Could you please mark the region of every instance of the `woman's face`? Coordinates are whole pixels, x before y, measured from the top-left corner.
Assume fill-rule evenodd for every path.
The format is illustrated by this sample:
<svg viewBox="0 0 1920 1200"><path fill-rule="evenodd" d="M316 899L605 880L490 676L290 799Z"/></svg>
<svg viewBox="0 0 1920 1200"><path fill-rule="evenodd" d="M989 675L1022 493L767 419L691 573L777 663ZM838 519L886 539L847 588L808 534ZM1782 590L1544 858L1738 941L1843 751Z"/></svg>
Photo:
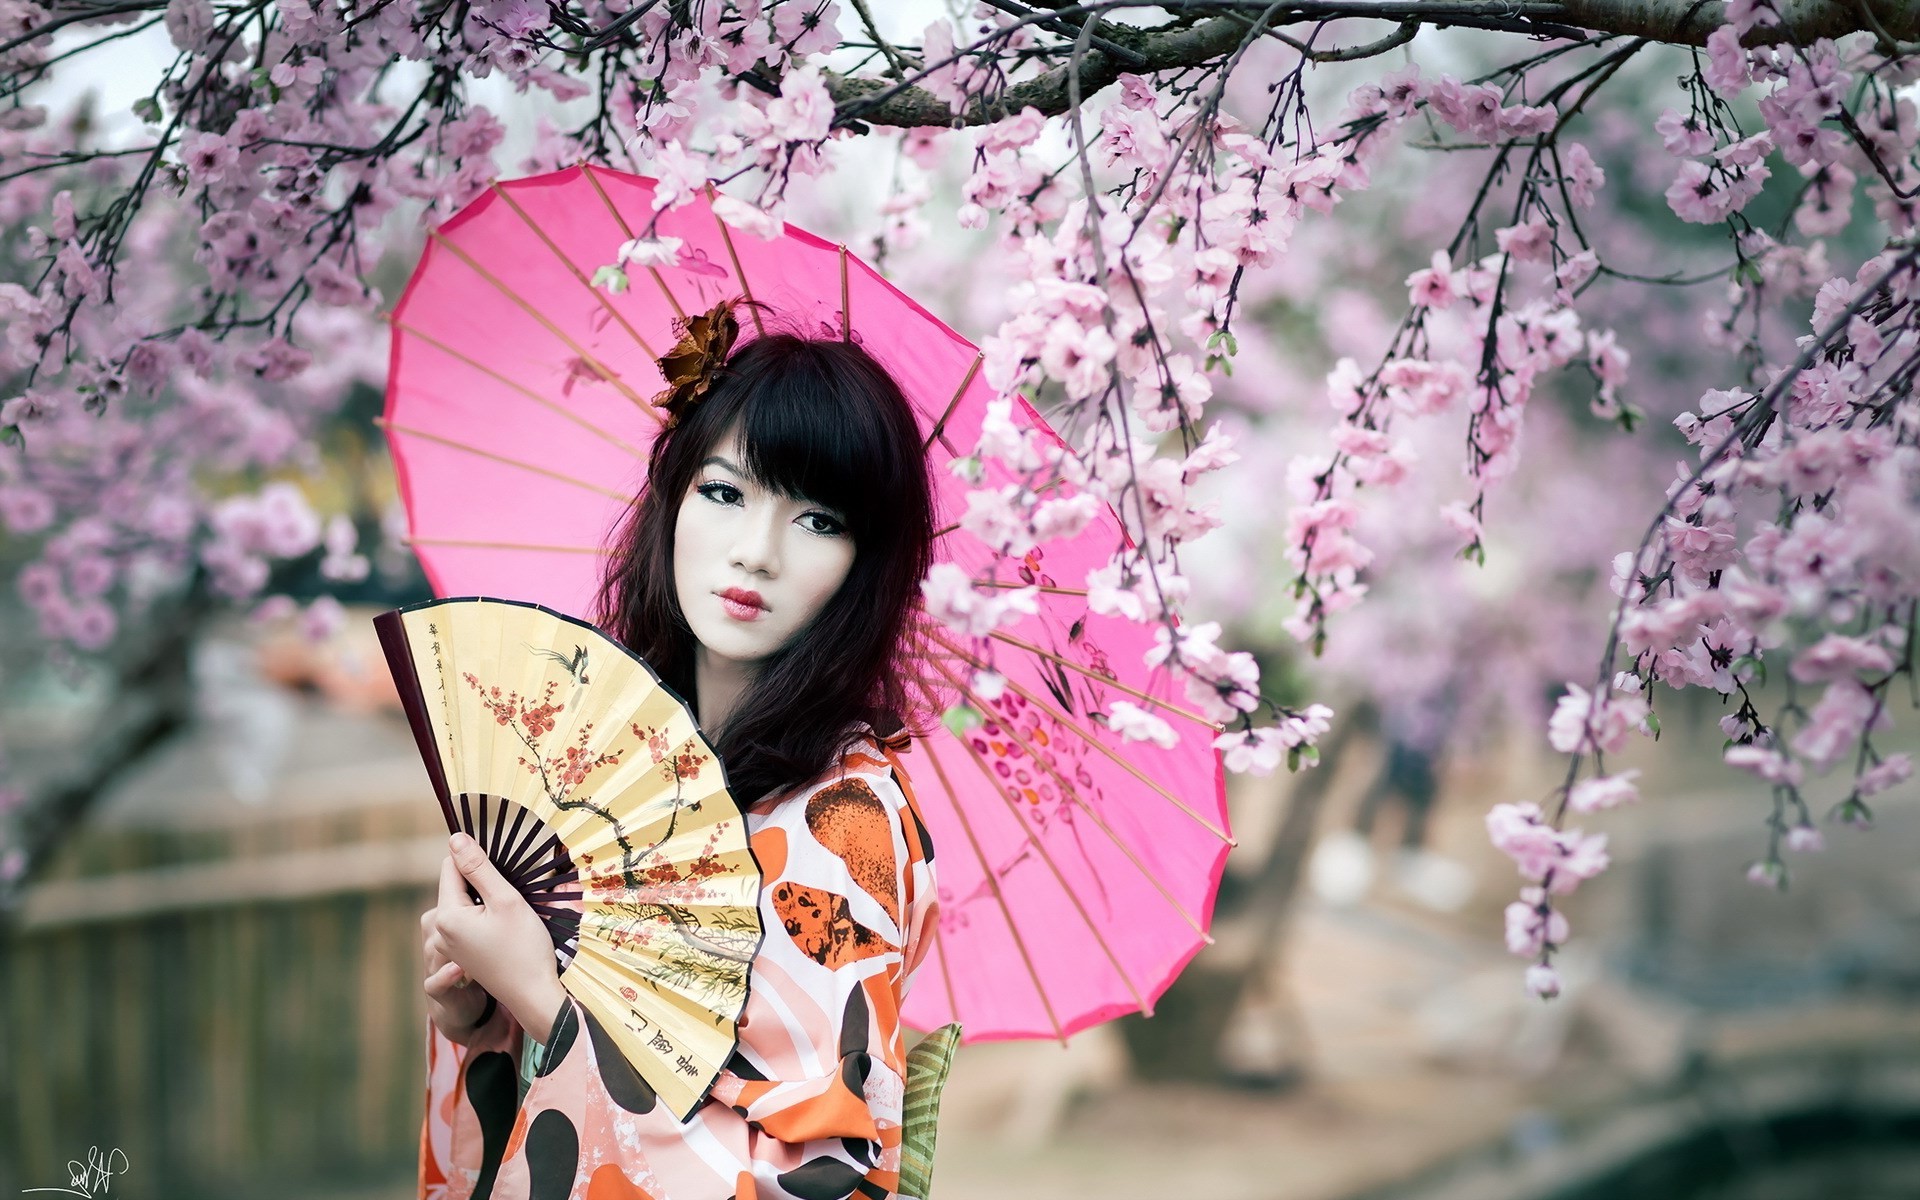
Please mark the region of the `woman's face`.
<svg viewBox="0 0 1920 1200"><path fill-rule="evenodd" d="M677 599L692 632L707 654L747 665L765 658L781 648L823 608L847 576L856 552L842 515L810 501L792 499L764 487L746 475L736 427L718 439L681 502L676 522L673 561Z"/></svg>

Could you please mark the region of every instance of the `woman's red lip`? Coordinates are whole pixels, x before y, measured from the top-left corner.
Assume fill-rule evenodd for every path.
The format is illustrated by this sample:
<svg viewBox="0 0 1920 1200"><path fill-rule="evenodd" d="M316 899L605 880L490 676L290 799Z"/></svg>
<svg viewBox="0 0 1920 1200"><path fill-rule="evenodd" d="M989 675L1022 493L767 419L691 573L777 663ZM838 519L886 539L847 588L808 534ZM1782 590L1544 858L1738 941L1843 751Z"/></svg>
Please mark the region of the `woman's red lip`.
<svg viewBox="0 0 1920 1200"><path fill-rule="evenodd" d="M756 592L735 588L731 588L717 594L723 599L731 600L737 603L758 608L765 608L764 602L760 595Z"/></svg>

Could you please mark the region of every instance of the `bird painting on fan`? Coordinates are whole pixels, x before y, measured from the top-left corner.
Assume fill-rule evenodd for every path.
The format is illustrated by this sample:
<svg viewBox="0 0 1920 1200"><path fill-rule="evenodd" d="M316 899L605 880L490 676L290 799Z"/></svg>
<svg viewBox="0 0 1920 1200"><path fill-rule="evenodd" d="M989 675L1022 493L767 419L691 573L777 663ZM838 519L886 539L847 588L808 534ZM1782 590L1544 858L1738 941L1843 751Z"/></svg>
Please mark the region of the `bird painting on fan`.
<svg viewBox="0 0 1920 1200"><path fill-rule="evenodd" d="M578 684L584 685L590 682L586 672L588 657L588 649L582 645L576 645L571 658L557 650L528 646L527 648L537 655L548 657L559 663Z"/></svg>

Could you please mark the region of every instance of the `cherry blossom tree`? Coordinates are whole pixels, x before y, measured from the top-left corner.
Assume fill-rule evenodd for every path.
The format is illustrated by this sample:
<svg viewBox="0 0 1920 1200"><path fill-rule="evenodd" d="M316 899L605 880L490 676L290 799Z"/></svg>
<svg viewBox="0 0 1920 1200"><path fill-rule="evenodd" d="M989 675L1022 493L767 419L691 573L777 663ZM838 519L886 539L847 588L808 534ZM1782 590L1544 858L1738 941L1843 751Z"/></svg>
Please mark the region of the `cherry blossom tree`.
<svg viewBox="0 0 1920 1200"><path fill-rule="evenodd" d="M1090 609L1160 626L1154 658L1223 729L1217 745L1236 772L1309 764L1332 713L1264 696L1255 662L1192 606L1188 548L1222 522L1206 480L1227 471L1263 479L1285 548L1290 636L1318 655L1366 598L1383 538L1368 539L1360 500L1377 495L1472 571L1501 543L1487 525L1528 452L1529 405L1569 375L1591 382L1590 412L1629 435L1650 410L1618 329L1595 322L1596 284L1719 287L1694 349L1714 370L1678 423L1697 453L1662 495L1619 496L1644 522L1611 562L1617 599L1589 672L1567 684L1545 732L1569 768L1552 796L1495 807L1488 828L1525 877L1507 932L1536 994L1554 994L1553 954L1570 933L1554 903L1606 865L1605 837L1564 824L1635 798L1634 778L1607 765L1633 736L1658 733L1657 684L1727 697L1727 764L1764 779L1774 800L1756 882L1784 884L1783 848L1817 843L1807 777L1848 767L1839 818L1864 824L1872 797L1907 778L1910 762L1875 746L1898 678L1911 682L1920 561L1913 371L1919 126L1905 89L1920 75L1920 12L1891 0L1505 0L1196 0L1062 4L992 0L891 33L867 0L687 0L669 3L0 0L0 204L12 281L1 285L0 522L40 548L15 579L51 644L96 653L153 598L194 587L237 602L259 595L273 561L315 556L342 579L366 569L350 525L312 511L286 483L346 379L365 373L382 257L494 179L505 126L475 90L502 85L549 113L523 170L594 160L655 175L662 210L716 187L716 210L736 228L766 236L858 146L892 153L891 191L867 228L875 258L900 265L931 230L980 230L1015 278L1007 316L984 342L987 380L1036 395L1069 445L1042 451L1003 420L990 421L977 448L1026 482L973 492L963 522L1008 554L1081 530L1098 501L1119 512L1131 536L1084 584ZM1233 445L1214 394L1272 350L1248 299L1286 268L1296 240L1358 236L1335 212L1389 164L1412 163L1461 200L1411 264L1399 319L1336 365L1316 392L1321 438L1284 464ZM1654 88L1661 112L1632 132L1668 180L1660 221L1713 231L1721 259L1695 278L1641 266L1604 236L1609 180L1591 145L1603 114ZM133 109L139 135L115 142L86 106L50 112L35 90L149 29L164 29L174 55ZM934 575L926 606L959 637L984 638L1022 595ZM1454 419L1458 485L1442 497L1402 491L1419 431ZM671 261L678 247L649 230L608 252L599 284L618 289L629 266ZM1448 74L1443 37L1474 37L1494 69ZM1115 718L1121 737L1164 741L1166 723L1147 707ZM935 167L957 157L967 164L953 203L933 201Z"/></svg>

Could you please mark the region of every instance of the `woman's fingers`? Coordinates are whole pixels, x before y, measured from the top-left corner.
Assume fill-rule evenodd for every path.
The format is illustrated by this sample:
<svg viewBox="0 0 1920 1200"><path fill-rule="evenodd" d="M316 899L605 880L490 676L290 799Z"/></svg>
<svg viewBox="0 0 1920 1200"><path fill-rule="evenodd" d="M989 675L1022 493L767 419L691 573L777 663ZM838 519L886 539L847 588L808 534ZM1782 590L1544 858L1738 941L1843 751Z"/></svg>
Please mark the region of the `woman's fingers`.
<svg viewBox="0 0 1920 1200"><path fill-rule="evenodd" d="M428 975L425 981L427 993L436 997L443 997L458 987L463 976L457 963L448 962Z"/></svg>
<svg viewBox="0 0 1920 1200"><path fill-rule="evenodd" d="M519 894L493 864L479 844L466 834L454 834L450 840L451 859L460 875L473 884L483 903L500 907Z"/></svg>
<svg viewBox="0 0 1920 1200"><path fill-rule="evenodd" d="M438 970L454 960L446 952L444 941L435 933L428 936L423 945L426 965L430 973Z"/></svg>
<svg viewBox="0 0 1920 1200"><path fill-rule="evenodd" d="M443 860L439 881L439 904L442 910L450 911L473 907L474 903L467 891L466 882L452 855Z"/></svg>

